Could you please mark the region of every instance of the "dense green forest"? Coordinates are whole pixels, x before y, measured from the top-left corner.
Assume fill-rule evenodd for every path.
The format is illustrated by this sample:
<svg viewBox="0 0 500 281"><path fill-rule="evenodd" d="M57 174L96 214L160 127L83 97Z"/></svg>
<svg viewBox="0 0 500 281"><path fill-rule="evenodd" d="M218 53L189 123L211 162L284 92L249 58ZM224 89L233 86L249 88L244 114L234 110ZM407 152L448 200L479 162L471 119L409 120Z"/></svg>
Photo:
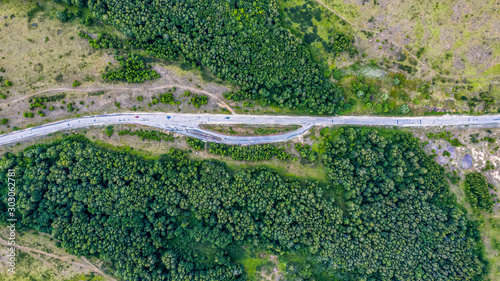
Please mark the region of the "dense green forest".
<svg viewBox="0 0 500 281"><path fill-rule="evenodd" d="M259 99L264 103L321 114L333 114L343 109L342 90L328 80L323 69L313 61L311 55L304 44L288 30L282 27L280 22L277 2L273 0L237 1L155 1L89 0L88 5L94 17L114 26L132 39L131 45L145 49L151 55L161 58L171 59L181 55L187 62L195 67L206 67L217 76L241 87L239 94L246 98ZM91 40L94 45L107 47L120 44L103 37L103 44ZM120 70L109 78L123 79L126 75ZM146 79L151 79L152 75L146 73Z"/></svg>
<svg viewBox="0 0 500 281"><path fill-rule="evenodd" d="M313 278L317 272L349 280L479 280L487 272L477 225L466 219L465 212L450 195L442 168L423 152L418 141L406 132L357 128L323 129L324 149L322 156L331 186L344 189L345 208L324 192L329 188L310 181L298 181L261 168L232 172L223 163L211 161L197 162L177 157L178 151L156 161L149 161L121 152L113 152L96 146L84 139L73 138L28 148L17 155L7 153L0 161L0 181L4 186L7 169L16 169L17 201L21 224L54 235L68 251L80 255L89 255L113 262L115 274L127 280L243 280L247 278L237 258L243 246L262 249L277 254L280 259L288 253L299 255L310 267L300 267L292 274L304 280Z"/></svg>
<svg viewBox="0 0 500 281"><path fill-rule="evenodd" d="M476 172L467 174L465 178L465 192L470 204L474 207L487 211L491 211L495 204L490 193L488 189L488 184L485 176L480 173Z"/></svg>

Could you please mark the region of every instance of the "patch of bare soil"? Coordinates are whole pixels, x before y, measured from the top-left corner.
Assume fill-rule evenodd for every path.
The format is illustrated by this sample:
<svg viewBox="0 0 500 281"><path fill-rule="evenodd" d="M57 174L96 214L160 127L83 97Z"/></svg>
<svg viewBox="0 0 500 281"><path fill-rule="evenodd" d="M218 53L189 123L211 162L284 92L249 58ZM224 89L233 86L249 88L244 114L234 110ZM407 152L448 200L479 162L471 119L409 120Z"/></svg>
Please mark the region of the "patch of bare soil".
<svg viewBox="0 0 500 281"><path fill-rule="evenodd" d="M481 44L483 45L476 45L470 46L470 47L466 55L469 62L470 63L474 65L482 64L488 60L491 59L492 55L492 51L490 47L485 44Z"/></svg>
<svg viewBox="0 0 500 281"><path fill-rule="evenodd" d="M257 274L258 274L258 280L275 280L273 281L285 280L284 274L281 270L278 265L279 263L278 258L276 255L268 254L262 254L261 253L260 258L265 259L269 262L268 266L263 267Z"/></svg>

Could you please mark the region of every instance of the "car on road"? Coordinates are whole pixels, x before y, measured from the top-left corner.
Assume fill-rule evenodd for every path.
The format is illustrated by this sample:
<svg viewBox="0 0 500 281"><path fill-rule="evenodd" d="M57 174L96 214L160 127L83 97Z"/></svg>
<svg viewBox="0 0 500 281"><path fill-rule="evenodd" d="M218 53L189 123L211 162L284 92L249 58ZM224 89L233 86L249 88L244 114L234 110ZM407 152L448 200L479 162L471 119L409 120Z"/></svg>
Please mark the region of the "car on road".
<svg viewBox="0 0 500 281"><path fill-rule="evenodd" d="M225 119L230 119L230 117L225 117Z"/></svg>
<svg viewBox="0 0 500 281"><path fill-rule="evenodd" d="M139 116L135 116L135 118L139 118Z"/></svg>
<svg viewBox="0 0 500 281"><path fill-rule="evenodd" d="M169 119L172 117L168 116L165 118Z"/></svg>

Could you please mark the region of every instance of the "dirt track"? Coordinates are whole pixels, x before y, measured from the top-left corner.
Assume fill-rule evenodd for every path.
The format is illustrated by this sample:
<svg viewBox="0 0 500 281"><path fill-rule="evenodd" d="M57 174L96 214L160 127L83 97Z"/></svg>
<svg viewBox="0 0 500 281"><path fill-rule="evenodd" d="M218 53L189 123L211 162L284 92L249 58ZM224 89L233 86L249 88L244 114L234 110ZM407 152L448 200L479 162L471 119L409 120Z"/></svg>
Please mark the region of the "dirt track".
<svg viewBox="0 0 500 281"><path fill-rule="evenodd" d="M98 268L92 264L86 259L83 257L80 258L86 263L74 262L72 256L60 256L49 253L35 249L23 246L17 245L9 245L8 242L1 238L0 239L0 244L6 246L10 247L14 247L20 250L31 254L35 253L40 254L56 259L76 265L87 269L90 271L95 272L101 275L108 280L115 280L115 279L107 275ZM47 263L44 259L42 262ZM59 275L58 271L55 273Z"/></svg>

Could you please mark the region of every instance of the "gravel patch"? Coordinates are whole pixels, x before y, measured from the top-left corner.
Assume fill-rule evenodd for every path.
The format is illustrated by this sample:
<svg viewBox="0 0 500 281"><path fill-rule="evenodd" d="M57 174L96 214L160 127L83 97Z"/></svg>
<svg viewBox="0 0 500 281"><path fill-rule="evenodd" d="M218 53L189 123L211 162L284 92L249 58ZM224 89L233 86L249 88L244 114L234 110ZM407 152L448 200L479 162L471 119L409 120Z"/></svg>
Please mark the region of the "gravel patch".
<svg viewBox="0 0 500 281"><path fill-rule="evenodd" d="M466 170L471 168L472 167L472 163L473 159L469 154L467 154L463 157L461 165L462 169L466 169Z"/></svg>

